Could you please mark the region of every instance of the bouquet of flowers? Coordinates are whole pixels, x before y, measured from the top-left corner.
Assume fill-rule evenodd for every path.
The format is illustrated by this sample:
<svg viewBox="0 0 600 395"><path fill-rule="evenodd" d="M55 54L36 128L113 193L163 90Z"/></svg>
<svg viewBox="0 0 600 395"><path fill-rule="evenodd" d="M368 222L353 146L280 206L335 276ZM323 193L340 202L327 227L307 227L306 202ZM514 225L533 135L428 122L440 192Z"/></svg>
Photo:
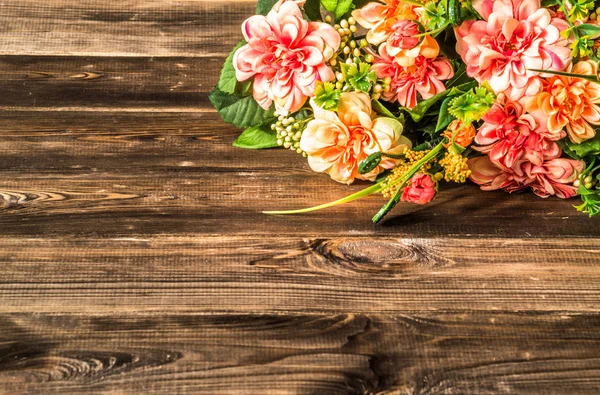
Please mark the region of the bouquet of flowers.
<svg viewBox="0 0 600 395"><path fill-rule="evenodd" d="M600 114L600 82L598 78L600 11L593 0L400 0L381 0L367 3L362 0L259 0L256 13L242 23L243 40L236 46L224 64L217 86L209 97L224 120L244 130L233 145L246 148L284 147L306 158L312 171L328 174L334 181L349 184L358 179L374 182L370 187L337 201L301 210L267 212L279 214L308 212L378 193L388 200L373 219L376 223L399 202L425 204L435 197L440 181L463 183L470 179L484 190L530 191L541 197L569 198L578 195L583 203L574 207L592 216L600 212Z"/></svg>

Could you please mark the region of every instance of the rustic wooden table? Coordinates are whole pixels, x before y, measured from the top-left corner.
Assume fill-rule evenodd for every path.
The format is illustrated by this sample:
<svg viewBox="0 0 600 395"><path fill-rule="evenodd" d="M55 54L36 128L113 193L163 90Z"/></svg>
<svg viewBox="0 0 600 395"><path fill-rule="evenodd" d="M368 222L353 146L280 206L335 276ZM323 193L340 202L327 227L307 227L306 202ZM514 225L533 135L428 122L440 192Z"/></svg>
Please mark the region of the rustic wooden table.
<svg viewBox="0 0 600 395"><path fill-rule="evenodd" d="M222 123L206 99L229 49L240 39L239 24L253 12L254 1L180 0L6 0L0 4L0 66L2 235L0 239L0 394L86 393L307 394L593 393L600 391L600 224L574 211L568 201L482 192L472 184L445 190L427 207L404 205L380 226L371 225L370 218L382 203L378 197L305 216L268 217L259 210L300 207L333 200L361 186L344 187L310 171L303 159L285 150L245 151L230 146L238 131Z"/></svg>

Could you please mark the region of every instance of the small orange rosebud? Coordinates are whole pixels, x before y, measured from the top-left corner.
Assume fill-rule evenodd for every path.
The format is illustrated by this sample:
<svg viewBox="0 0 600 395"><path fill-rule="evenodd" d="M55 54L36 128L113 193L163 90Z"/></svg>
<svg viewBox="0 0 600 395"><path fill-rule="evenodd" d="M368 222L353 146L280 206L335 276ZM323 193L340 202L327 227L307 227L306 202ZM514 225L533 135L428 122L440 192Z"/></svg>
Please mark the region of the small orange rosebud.
<svg viewBox="0 0 600 395"><path fill-rule="evenodd" d="M442 135L448 139L448 142L444 145L447 149L452 143L452 137L457 130L459 130L454 137L454 142L458 145L464 148L468 147L472 142L476 134L476 131L472 123L465 127L462 127L462 122L458 120L453 120Z"/></svg>

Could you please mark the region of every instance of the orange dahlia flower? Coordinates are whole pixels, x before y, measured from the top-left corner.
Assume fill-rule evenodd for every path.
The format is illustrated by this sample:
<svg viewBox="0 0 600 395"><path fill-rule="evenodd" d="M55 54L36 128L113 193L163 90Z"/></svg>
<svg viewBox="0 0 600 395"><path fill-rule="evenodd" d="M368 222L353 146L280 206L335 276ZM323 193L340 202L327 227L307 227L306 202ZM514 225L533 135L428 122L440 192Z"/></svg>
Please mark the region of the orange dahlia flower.
<svg viewBox="0 0 600 395"><path fill-rule="evenodd" d="M542 91L528 100L526 107L529 112L540 110L548 117L547 126L550 133L559 135L565 127L571 142L580 143L595 136L595 131L590 124L595 125L600 125L600 85L580 78L560 76L553 76L544 80ZM598 64L590 60L581 61L566 70L571 73L587 75L597 75Z"/></svg>

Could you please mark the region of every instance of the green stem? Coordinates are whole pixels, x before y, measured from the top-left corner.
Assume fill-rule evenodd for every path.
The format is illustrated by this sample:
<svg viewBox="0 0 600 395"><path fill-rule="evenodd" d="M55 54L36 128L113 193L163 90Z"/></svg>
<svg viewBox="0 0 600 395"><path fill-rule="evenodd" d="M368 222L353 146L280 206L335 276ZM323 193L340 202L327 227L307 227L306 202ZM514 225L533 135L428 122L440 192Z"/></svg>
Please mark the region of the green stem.
<svg viewBox="0 0 600 395"><path fill-rule="evenodd" d="M380 192L384 189L382 185L384 181L381 181L373 185L358 192L335 201L312 207L301 209L293 210L263 211L263 214L274 215L280 215L299 214L311 212L353 201L372 194ZM436 156L443 148L443 142L441 142L435 147L420 160L404 175L399 179L392 183L386 186L385 188L396 185L401 181L405 182L412 177L421 166Z"/></svg>
<svg viewBox="0 0 600 395"><path fill-rule="evenodd" d="M545 73L562 76L573 78L578 78L586 80L591 82L600 83L600 81L597 76L580 74L571 73L551 70L535 69L527 69L527 70L536 72Z"/></svg>
<svg viewBox="0 0 600 395"><path fill-rule="evenodd" d="M438 155L438 154L444 147L444 140L437 145L420 160L416 163L401 177L388 185L386 188L397 186L397 190L389 200L376 214L372 219L373 223L378 223L400 200L401 195L400 195L402 187L406 184L421 167Z"/></svg>
<svg viewBox="0 0 600 395"><path fill-rule="evenodd" d="M380 185L382 183L378 183L373 185L358 192L335 201L312 207L301 209L293 210L271 211L263 211L264 214L275 215L300 214L315 211L345 203L353 201L365 196L367 196L381 191L382 189Z"/></svg>
<svg viewBox="0 0 600 395"><path fill-rule="evenodd" d="M428 35L432 35L432 36L441 32L445 30L449 25L449 23L446 23L441 27L432 31L421 33L414 36L418 38L423 37Z"/></svg>
<svg viewBox="0 0 600 395"><path fill-rule="evenodd" d="M444 140L437 145L430 151L420 160L413 165L404 175L397 180L387 186L388 187L394 186L401 182L405 182L411 178L424 164L428 162L436 156L444 147Z"/></svg>

